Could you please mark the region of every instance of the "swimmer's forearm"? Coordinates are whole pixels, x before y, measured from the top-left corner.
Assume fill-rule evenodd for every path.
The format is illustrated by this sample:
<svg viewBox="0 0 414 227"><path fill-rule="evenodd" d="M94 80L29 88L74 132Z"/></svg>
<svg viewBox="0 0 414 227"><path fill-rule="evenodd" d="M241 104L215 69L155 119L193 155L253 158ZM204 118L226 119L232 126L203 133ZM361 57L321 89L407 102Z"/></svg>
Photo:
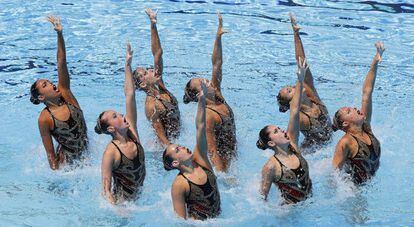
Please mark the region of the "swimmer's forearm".
<svg viewBox="0 0 414 227"><path fill-rule="evenodd" d="M67 66L66 56L65 43L62 31L57 31L57 65L58 71L59 87L65 89L70 89L70 77Z"/></svg>
<svg viewBox="0 0 414 227"><path fill-rule="evenodd" d="M112 194L111 189L111 179L108 177L104 177L103 180L103 194L106 199L111 203L114 204L115 202L115 200Z"/></svg>
<svg viewBox="0 0 414 227"><path fill-rule="evenodd" d="M152 125L156 132L156 134L158 138L163 145L167 145L170 144L170 143L166 135L165 130L161 122L158 122L158 121L154 119L150 121L152 121Z"/></svg>
<svg viewBox="0 0 414 227"><path fill-rule="evenodd" d="M222 74L222 66L223 62L222 53L222 36L226 31L223 30L223 24L222 17L220 13L218 13L218 18L219 22L217 30L212 56L212 64L213 68L212 73L212 84L216 89L221 90Z"/></svg>
<svg viewBox="0 0 414 227"><path fill-rule="evenodd" d="M163 53L163 51L160 40L159 35L157 29L156 22L151 22L151 48L153 56L156 57L161 58Z"/></svg>
<svg viewBox="0 0 414 227"><path fill-rule="evenodd" d="M147 9L146 12L150 19L151 25L150 23L151 33L151 49L154 59L154 63L155 73L161 76L163 72L163 60L162 56L163 52L160 39L157 28L157 18L156 12L154 13L151 9Z"/></svg>
<svg viewBox="0 0 414 227"><path fill-rule="evenodd" d="M54 154L47 154L48 158L48 160L50 167L52 170L56 170L59 169L59 163Z"/></svg>
<svg viewBox="0 0 414 227"><path fill-rule="evenodd" d="M135 89L132 70L130 63L126 62L125 67L125 73L124 90L125 96L135 96Z"/></svg>
<svg viewBox="0 0 414 227"><path fill-rule="evenodd" d="M379 60L377 56L378 52L374 58L371 64L369 72L368 72L365 80L364 83L362 91L363 95L362 96L362 105L361 109L363 113L364 113L366 118L366 122L370 123L372 112L372 95L374 88Z"/></svg>

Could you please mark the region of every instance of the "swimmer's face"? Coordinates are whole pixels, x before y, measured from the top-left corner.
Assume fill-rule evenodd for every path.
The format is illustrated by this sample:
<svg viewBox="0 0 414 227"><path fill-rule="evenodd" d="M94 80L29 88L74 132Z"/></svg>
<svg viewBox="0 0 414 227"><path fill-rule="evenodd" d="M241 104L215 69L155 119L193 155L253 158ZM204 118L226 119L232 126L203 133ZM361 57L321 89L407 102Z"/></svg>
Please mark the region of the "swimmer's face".
<svg viewBox="0 0 414 227"><path fill-rule="evenodd" d="M134 71L134 77L137 90L138 89L144 89L148 86L156 84L159 82L160 78L155 75L155 70L151 68L145 69L147 68L139 67Z"/></svg>
<svg viewBox="0 0 414 227"><path fill-rule="evenodd" d="M288 135L287 136L287 132L278 127L274 125L270 125L267 127L267 131L269 140L268 145L271 147L273 147L277 145L283 145L288 144L290 143L290 139Z"/></svg>
<svg viewBox="0 0 414 227"><path fill-rule="evenodd" d="M169 144L167 148L166 155L167 155L173 159L172 166L175 168L177 168L180 164L181 163L192 159L193 155L193 154L188 148L175 144Z"/></svg>
<svg viewBox="0 0 414 227"><path fill-rule="evenodd" d="M39 79L36 83L36 87L39 93L38 99L43 102L48 100L57 99L61 97L61 93L60 92L54 84L48 80L44 79Z"/></svg>
<svg viewBox="0 0 414 227"><path fill-rule="evenodd" d="M130 126L128 122L124 116L122 116L124 115L113 110L108 110L102 115L101 119L108 124L107 132L113 133L116 131L123 131L128 130L129 126Z"/></svg>
<svg viewBox="0 0 414 227"><path fill-rule="evenodd" d="M279 93L282 99L288 101L286 102L290 102L292 99L294 95L295 91L295 87L291 86L286 86L281 89L280 89Z"/></svg>
<svg viewBox="0 0 414 227"><path fill-rule="evenodd" d="M342 124L344 128L345 128L351 124L353 124L362 125L366 117L364 116L366 115L356 108L346 107L342 107L339 111L339 117L343 122Z"/></svg>
<svg viewBox="0 0 414 227"><path fill-rule="evenodd" d="M192 78L187 84L184 92L184 96L183 99L185 104L186 104L190 102L198 102L198 95L201 90L201 84L203 80L204 80L207 86L207 95L214 95L215 91L214 87L212 87L209 81L209 80L202 78Z"/></svg>

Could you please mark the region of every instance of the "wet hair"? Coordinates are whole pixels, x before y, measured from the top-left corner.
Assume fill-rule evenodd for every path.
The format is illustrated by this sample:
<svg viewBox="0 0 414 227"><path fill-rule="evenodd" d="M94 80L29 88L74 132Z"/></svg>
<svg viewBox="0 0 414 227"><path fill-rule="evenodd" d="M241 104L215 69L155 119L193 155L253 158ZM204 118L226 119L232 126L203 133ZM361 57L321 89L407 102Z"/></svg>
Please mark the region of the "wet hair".
<svg viewBox="0 0 414 227"><path fill-rule="evenodd" d="M285 112L290 109L290 101L286 100L288 99L283 98L280 92L279 92L277 96L277 100L279 107L279 111L281 112Z"/></svg>
<svg viewBox="0 0 414 227"><path fill-rule="evenodd" d="M268 126L266 126L260 130L258 142L257 140L256 145L259 149L265 150L269 148L268 142L270 141L268 129Z"/></svg>
<svg viewBox="0 0 414 227"><path fill-rule="evenodd" d="M37 88L37 81L35 82L31 85L30 92L30 100L32 103L36 105L40 104L40 99L39 101L38 97L40 94L38 89Z"/></svg>
<svg viewBox="0 0 414 227"><path fill-rule="evenodd" d="M172 166L172 162L175 161L170 157L172 156L167 155L167 148L166 148L163 153L162 159L163 158L164 169L168 171L170 171L174 169L176 169Z"/></svg>
<svg viewBox="0 0 414 227"><path fill-rule="evenodd" d="M193 101L193 102L197 102L198 100L197 94L198 92L194 89L191 88L191 81L193 80L191 80L186 84L185 91L183 98L183 102L186 104Z"/></svg>
<svg viewBox="0 0 414 227"><path fill-rule="evenodd" d="M337 110L333 118L332 125L332 129L335 131L339 130L337 129L343 130L343 120L341 118L340 110Z"/></svg>
<svg viewBox="0 0 414 227"><path fill-rule="evenodd" d="M95 125L94 131L98 134L109 134L107 135L111 134L107 131L109 125L108 124L107 122L102 119L103 114L107 111L103 111L99 116L97 120L96 127Z"/></svg>

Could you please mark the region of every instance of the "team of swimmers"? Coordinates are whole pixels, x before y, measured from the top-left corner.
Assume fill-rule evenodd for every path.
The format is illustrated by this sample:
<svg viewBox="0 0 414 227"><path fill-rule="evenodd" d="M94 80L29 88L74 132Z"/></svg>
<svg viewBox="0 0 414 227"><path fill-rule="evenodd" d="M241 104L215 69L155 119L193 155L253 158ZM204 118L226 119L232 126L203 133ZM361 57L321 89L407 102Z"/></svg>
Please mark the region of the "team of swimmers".
<svg viewBox="0 0 414 227"><path fill-rule="evenodd" d="M157 14L150 9L146 9L151 29L151 48L154 59L154 68L137 67L134 71L131 65L133 54L131 46L128 42L126 48L124 92L126 101L126 111L124 115L114 110L106 110L99 114L95 128L95 133L111 135L112 139L104 151L101 168L103 191L104 197L113 204L138 199L146 174L144 149L141 144L137 128L136 89L146 92L145 113L153 128L159 141L165 148L162 157L165 170L169 171L175 169L179 172L172 185L171 192L174 211L179 217L203 220L218 216L221 210L219 189L214 171L227 172L232 161L237 157L235 121L233 111L221 93L222 69L222 47L221 38L226 32L223 28L222 16L218 12L218 25L212 57L212 79L192 78L185 87L184 103L198 102L196 121L196 145L192 151L184 146L169 143L180 136L181 121L177 98L167 89L163 80L163 52L157 29ZM273 184L279 188L284 203L296 203L304 200L312 194L312 182L309 175L309 166L301 152L312 152L330 142L334 131L339 129L345 132L336 147L333 159L333 166L349 174L351 180L357 184L362 184L374 176L378 168L381 151L379 141L374 135L370 125L372 113L372 96L379 62L385 49L381 41L375 44L377 50L363 86L362 104L361 108L342 107L335 113L332 123L327 110L318 94L311 71L307 62L298 27L293 15L289 15L294 35L295 53L298 68L295 86L285 86L278 92L277 99L281 113L290 110L288 129L284 130L274 125L268 125L260 130L257 147L264 150L271 149L274 153L263 167L260 193L266 201L270 189ZM55 170L81 159L88 148L87 130L82 110L70 88L70 75L67 67L65 46L60 19L49 15L48 20L52 25L57 34L58 87L46 79L38 79L30 88L30 101L34 104L44 103L45 107L40 114L38 122L40 132L51 170ZM299 144L300 131L304 137L303 143ZM59 144L55 150L52 137Z"/></svg>

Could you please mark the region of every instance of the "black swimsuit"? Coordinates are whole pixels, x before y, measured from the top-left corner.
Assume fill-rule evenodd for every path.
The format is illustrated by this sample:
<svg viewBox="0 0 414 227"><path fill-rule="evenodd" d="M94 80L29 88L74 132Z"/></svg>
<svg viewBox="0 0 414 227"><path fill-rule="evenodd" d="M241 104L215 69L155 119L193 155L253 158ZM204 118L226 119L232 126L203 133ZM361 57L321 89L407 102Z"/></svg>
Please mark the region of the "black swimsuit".
<svg viewBox="0 0 414 227"><path fill-rule="evenodd" d="M368 135L371 141L371 145L368 145L364 142L356 137L350 134L358 143L358 150L355 156L351 158L347 161L347 167L346 171L351 175L353 181L357 184L361 184L372 178L375 174L379 167L380 161L381 150L379 141L376 138L372 133L371 130L364 130Z"/></svg>
<svg viewBox="0 0 414 227"><path fill-rule="evenodd" d="M159 113L160 117L160 120L165 130L166 135L169 140L176 138L179 136L181 122L180 121L180 113L176 99L170 94L169 94L171 101L171 102L160 98L159 96L150 96L152 97L157 101L158 101L164 106L164 110Z"/></svg>
<svg viewBox="0 0 414 227"><path fill-rule="evenodd" d="M118 150L121 156L121 160L118 167L112 171L114 182L113 186L113 190L115 197L119 200L135 200L143 184L146 175L144 151L141 145L137 141L133 140L136 145L137 149L137 156L132 160L125 156L118 146L112 141L112 143Z"/></svg>
<svg viewBox="0 0 414 227"><path fill-rule="evenodd" d="M286 203L295 203L303 201L311 195L312 188L312 184L311 180L309 176L309 172L308 165L306 161L301 155L296 152L292 146L289 146L289 149L295 154L298 159L300 163L299 167L293 170L289 168L282 164L278 158L274 154L274 157L279 163L281 167L281 176L279 180L275 182L278 186L282 196L285 200Z"/></svg>
<svg viewBox="0 0 414 227"><path fill-rule="evenodd" d="M185 199L189 216L195 219L200 220L204 220L208 218L213 218L217 216L221 213L220 200L220 196L219 191L217 186L216 177L213 172L206 168L199 166L203 169L207 176L207 182L203 185L199 185L194 183L184 176L184 174L180 173L187 181L189 185L190 189L190 193Z"/></svg>
<svg viewBox="0 0 414 227"><path fill-rule="evenodd" d="M56 118L53 114L48 107L45 108L50 114L53 120L54 127L51 133L54 138L59 144L57 149L57 153L62 152L64 156L67 163L71 163L75 160L79 159L83 151L87 149L88 143L87 133L87 129L85 121L82 110L68 102L63 103L68 107L70 114L68 120L62 121Z"/></svg>
<svg viewBox="0 0 414 227"><path fill-rule="evenodd" d="M305 138L301 146L304 147L308 147L314 145L321 145L329 142L332 136L333 132L327 109L324 105L312 102L317 105L320 111L319 116L313 117L303 111L300 111L309 118L309 130L301 130L301 131Z"/></svg>
<svg viewBox="0 0 414 227"><path fill-rule="evenodd" d="M225 116L216 110L210 107L205 107L208 109L218 114L221 120L221 124L216 124L214 129L217 146L217 151L220 156L228 159L236 155L236 131L233 112L230 107L226 104L228 108L229 112L229 116Z"/></svg>

